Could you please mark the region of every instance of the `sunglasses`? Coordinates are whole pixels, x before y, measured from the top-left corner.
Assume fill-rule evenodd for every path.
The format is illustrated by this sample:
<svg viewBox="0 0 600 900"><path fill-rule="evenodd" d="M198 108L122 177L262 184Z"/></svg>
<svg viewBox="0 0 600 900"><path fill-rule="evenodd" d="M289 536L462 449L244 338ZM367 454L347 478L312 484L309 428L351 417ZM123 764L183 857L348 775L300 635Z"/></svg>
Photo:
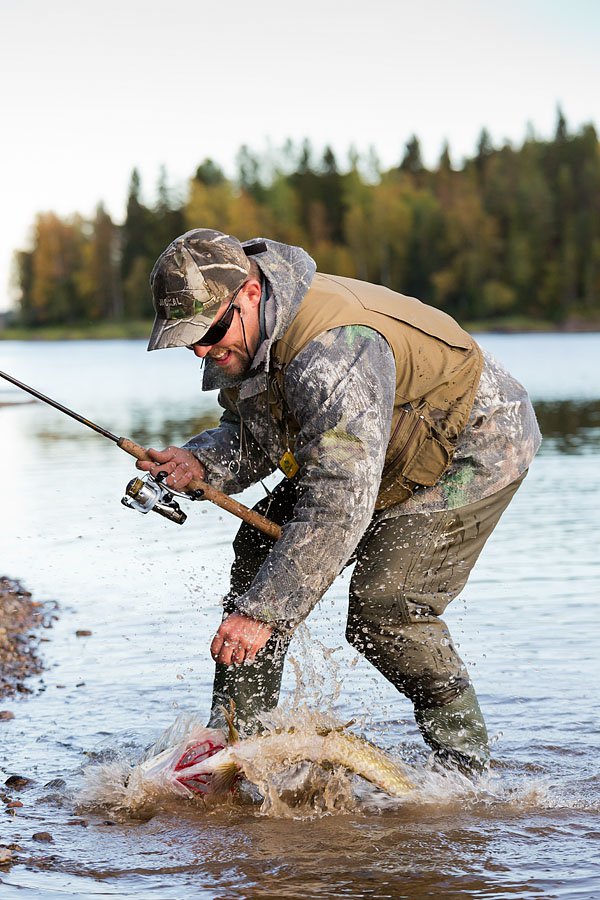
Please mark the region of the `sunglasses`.
<svg viewBox="0 0 600 900"><path fill-rule="evenodd" d="M234 306L235 301L239 293L244 285L241 285L234 293L228 306L219 320L210 327L202 338L188 347L191 349L195 346L205 347L214 345L221 341L229 329L232 323L235 311L238 307Z"/></svg>

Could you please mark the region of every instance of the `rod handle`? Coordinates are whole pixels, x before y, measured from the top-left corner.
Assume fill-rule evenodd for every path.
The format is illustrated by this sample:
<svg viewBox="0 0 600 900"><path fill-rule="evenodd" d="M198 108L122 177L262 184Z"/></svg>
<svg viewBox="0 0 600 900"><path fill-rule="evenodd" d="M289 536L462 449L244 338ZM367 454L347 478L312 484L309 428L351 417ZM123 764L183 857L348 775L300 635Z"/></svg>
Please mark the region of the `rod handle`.
<svg viewBox="0 0 600 900"><path fill-rule="evenodd" d="M275 540L281 536L281 527L267 518L243 505L229 496L211 486L202 480L195 479L185 487L184 492L202 491L205 498L219 507L241 519ZM145 461L152 461L144 448L127 438L120 437L116 443L121 449L138 460Z"/></svg>

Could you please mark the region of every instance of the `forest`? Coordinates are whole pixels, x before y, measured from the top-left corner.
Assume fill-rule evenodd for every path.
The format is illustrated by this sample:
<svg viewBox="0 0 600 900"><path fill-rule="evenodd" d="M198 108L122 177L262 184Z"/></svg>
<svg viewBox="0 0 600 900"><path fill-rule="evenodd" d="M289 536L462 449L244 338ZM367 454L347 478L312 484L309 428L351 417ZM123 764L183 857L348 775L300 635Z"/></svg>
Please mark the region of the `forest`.
<svg viewBox="0 0 600 900"><path fill-rule="evenodd" d="M589 123L573 134L559 109L554 136L545 140L529 132L520 146L494 146L486 129L482 130L473 156L454 166L446 144L435 168L424 165L419 139L414 135L407 143L397 165L383 171L374 149L362 156L351 149L343 166L329 146L317 153L308 140L258 154L245 145L237 152L235 177L228 177L216 160L205 158L179 195L169 187L166 170L162 168L152 203L145 199L138 170L131 174L124 222L114 223L101 202L91 220L75 212L63 218L50 211L40 212L32 224L30 246L15 252L14 279L19 297L13 320L24 327L148 319L153 315L148 279L154 260L173 238L192 227L212 227L244 239L260 236L303 246L315 258L319 270L380 283L443 309L462 322L499 322L523 318L560 327L569 322L592 323L600 321L600 149L595 127Z"/></svg>

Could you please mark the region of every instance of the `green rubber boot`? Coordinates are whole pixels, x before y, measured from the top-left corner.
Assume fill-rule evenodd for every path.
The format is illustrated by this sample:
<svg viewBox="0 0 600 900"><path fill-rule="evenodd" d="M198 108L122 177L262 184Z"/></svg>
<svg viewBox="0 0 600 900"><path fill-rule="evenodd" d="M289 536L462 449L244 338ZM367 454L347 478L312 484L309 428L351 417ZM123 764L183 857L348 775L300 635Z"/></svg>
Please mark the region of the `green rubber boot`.
<svg viewBox="0 0 600 900"><path fill-rule="evenodd" d="M425 709L415 709L415 719L425 741L434 751L436 759L446 768L456 768L468 776L480 775L489 768L490 755L487 730L474 688L470 686L454 700L445 706Z"/></svg>
<svg viewBox="0 0 600 900"><path fill-rule="evenodd" d="M239 666L216 663L211 710L208 726L215 728L226 728L226 723L222 708L228 709L232 700L235 708L234 720L235 725L246 733L259 729L258 717L260 713L273 709L278 703L286 653L289 640L278 636L273 636L258 654L253 664Z"/></svg>

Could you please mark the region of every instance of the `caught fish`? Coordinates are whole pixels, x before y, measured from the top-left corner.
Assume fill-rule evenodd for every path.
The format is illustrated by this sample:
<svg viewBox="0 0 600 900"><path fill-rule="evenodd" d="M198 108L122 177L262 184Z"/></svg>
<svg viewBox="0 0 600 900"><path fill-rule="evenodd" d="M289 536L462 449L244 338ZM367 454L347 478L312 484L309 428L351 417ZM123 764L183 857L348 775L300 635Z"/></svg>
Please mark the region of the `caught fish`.
<svg viewBox="0 0 600 900"><path fill-rule="evenodd" d="M266 772L271 773L283 770L301 762L340 767L363 778L394 798L404 797L415 788L409 768L395 761L381 749L349 731L347 726L280 729L241 739L233 724L232 710L225 712L228 725L228 734L218 729L196 728L185 741L167 748L143 761L132 770L128 786L135 791L167 793L186 796L219 794L229 791L241 776L256 784Z"/></svg>

